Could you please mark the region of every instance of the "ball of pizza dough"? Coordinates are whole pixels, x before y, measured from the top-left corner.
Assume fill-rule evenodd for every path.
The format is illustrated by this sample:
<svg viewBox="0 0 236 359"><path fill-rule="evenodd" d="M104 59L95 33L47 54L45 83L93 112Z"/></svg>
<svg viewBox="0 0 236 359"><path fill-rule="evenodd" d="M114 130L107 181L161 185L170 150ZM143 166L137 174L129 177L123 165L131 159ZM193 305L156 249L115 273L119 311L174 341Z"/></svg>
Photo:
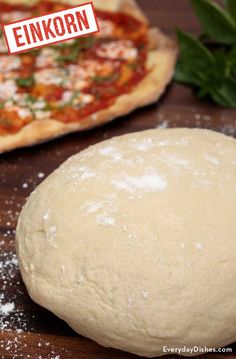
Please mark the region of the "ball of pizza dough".
<svg viewBox="0 0 236 359"><path fill-rule="evenodd" d="M236 140L218 133L197 129L155 129L114 138L91 147L72 157L47 178L31 195L20 216L17 231L17 248L22 276L32 299L64 320L77 332L107 347L116 348L148 357L167 354L167 349L187 347L221 347L236 340L236 188ZM192 355L188 350L183 355Z"/></svg>

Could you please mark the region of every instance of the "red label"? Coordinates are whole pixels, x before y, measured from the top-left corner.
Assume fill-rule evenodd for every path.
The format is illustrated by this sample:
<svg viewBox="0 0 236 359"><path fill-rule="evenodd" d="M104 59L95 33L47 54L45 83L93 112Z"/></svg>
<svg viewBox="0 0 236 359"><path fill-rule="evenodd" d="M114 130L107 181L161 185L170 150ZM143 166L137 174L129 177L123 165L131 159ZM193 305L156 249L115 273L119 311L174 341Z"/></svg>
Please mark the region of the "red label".
<svg viewBox="0 0 236 359"><path fill-rule="evenodd" d="M11 24L3 25L4 33L10 54L17 53L44 46L61 42L99 32L99 29L92 2L61 11L56 12L46 15L12 23Z"/></svg>

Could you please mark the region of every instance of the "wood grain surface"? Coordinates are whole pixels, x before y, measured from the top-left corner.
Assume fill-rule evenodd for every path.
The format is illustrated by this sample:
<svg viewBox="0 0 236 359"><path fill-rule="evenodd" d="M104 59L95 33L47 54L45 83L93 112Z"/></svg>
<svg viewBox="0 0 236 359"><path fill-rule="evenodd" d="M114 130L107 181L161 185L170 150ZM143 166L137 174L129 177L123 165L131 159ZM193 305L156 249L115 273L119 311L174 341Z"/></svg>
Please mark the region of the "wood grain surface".
<svg viewBox="0 0 236 359"><path fill-rule="evenodd" d="M92 144L114 136L156 127L199 127L213 129L234 136L236 135L236 111L223 109L206 102L199 102L194 96L191 89L172 83L159 103L138 111L132 114L100 128L80 134L75 134L41 145L32 148L19 150L0 156L0 304L8 304L2 307L0 314L0 358L59 359L129 359L137 357L118 351L104 348L89 340L77 335L64 323L48 312L32 302L27 294L19 274L16 257L14 253L14 237L18 214L28 195L42 180L70 156ZM174 28L178 26L194 33L198 32L199 28L188 0L139 0L140 4L145 11L153 25L157 25L174 37ZM207 358L214 357L231 359L236 357L236 345L231 345L233 352L226 354L211 354L203 356Z"/></svg>

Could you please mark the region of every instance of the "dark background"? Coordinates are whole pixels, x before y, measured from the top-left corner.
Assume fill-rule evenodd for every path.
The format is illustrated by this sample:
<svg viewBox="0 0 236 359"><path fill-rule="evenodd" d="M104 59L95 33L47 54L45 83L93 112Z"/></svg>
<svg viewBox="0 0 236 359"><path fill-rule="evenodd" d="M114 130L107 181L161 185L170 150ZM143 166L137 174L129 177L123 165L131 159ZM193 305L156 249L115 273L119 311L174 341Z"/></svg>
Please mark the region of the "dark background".
<svg viewBox="0 0 236 359"><path fill-rule="evenodd" d="M207 102L199 102L194 96L191 89L172 83L159 103L137 111L130 115L116 120L112 123L97 129L82 133L73 134L54 141L27 149L18 150L8 154L0 155L0 304L14 303L16 309L7 316L0 315L0 358L11 358L64 359L68 358L79 359L121 359L136 358L135 356L109 349L105 349L91 341L75 334L67 325L45 310L33 303L28 296L21 281L14 253L14 237L18 214L28 195L42 180L70 156L92 144L117 135L157 127L199 127L213 129L234 136L236 135L236 111L223 109ZM161 27L167 34L174 36L175 27L180 27L195 34L199 33L199 27L188 0L138 0L148 16L152 24ZM221 354L205 355L205 359L215 355L219 358L231 358L236 357L236 347L234 344L232 354L225 355Z"/></svg>

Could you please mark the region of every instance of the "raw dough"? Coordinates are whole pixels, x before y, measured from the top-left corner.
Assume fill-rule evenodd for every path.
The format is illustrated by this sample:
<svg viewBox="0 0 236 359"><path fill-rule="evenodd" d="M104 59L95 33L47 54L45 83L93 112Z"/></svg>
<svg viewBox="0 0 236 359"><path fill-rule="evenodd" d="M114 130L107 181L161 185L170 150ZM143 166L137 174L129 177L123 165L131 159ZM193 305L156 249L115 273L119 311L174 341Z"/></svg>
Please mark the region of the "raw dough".
<svg viewBox="0 0 236 359"><path fill-rule="evenodd" d="M32 299L64 320L79 333L105 346L117 348L148 357L163 355L163 346L173 347L192 346L220 347L236 341L236 140L218 133L197 129L162 129L129 134L100 143L72 157L42 183L32 194L20 216L17 231L17 248L22 276Z"/></svg>

